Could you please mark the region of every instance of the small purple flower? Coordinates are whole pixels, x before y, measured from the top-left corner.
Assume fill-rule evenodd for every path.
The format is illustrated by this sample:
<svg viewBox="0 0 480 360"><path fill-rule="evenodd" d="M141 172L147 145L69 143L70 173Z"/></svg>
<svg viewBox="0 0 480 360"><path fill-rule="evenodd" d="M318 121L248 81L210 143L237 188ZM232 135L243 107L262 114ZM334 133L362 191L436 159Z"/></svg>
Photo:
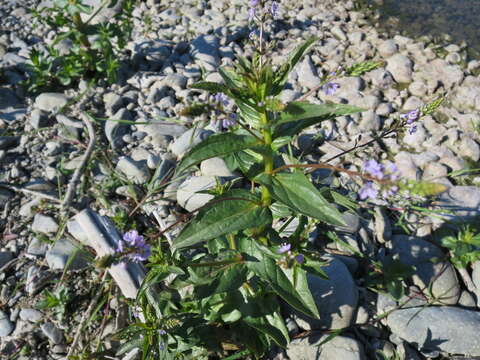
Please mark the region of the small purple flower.
<svg viewBox="0 0 480 360"><path fill-rule="evenodd" d="M229 103L230 102L228 96L223 93L216 93L214 97L215 102L219 103L217 104L222 104L223 106L227 106Z"/></svg>
<svg viewBox="0 0 480 360"><path fill-rule="evenodd" d="M383 197L386 198L390 197L394 195L398 192L398 188L399 187L395 186L390 187L390 188L383 191L382 194Z"/></svg>
<svg viewBox="0 0 480 360"><path fill-rule="evenodd" d="M291 249L291 244L287 243L282 243L278 250L277 251L278 254L281 254L289 252Z"/></svg>
<svg viewBox="0 0 480 360"><path fill-rule="evenodd" d="M136 230L130 230L123 235L123 239L119 241L116 251L120 253L124 253L125 257L133 261L138 262L147 260L151 253L150 245L146 244L143 236L139 235Z"/></svg>
<svg viewBox="0 0 480 360"><path fill-rule="evenodd" d="M167 333L164 329L160 329L159 332L160 335L166 335Z"/></svg>
<svg viewBox="0 0 480 360"><path fill-rule="evenodd" d="M136 252L133 253L128 255L128 256L132 261L137 262L141 262L146 260L150 257L151 253L151 250L149 245L148 244L144 244L136 248Z"/></svg>
<svg viewBox="0 0 480 360"><path fill-rule="evenodd" d="M304 263L304 256L303 254L299 254L295 256L295 261L296 259L297 263L302 264Z"/></svg>
<svg viewBox="0 0 480 360"><path fill-rule="evenodd" d="M408 131L409 135L410 135L414 134L417 130L417 125L411 125L408 129Z"/></svg>
<svg viewBox="0 0 480 360"><path fill-rule="evenodd" d="M250 0L250 7L254 7L258 6L259 0Z"/></svg>
<svg viewBox="0 0 480 360"><path fill-rule="evenodd" d="M248 13L248 20L251 21L253 20L255 16L256 10L254 7L250 7L252 8L249 8Z"/></svg>
<svg viewBox="0 0 480 360"><path fill-rule="evenodd" d="M227 129L236 125L237 123L237 118L236 114L232 114L229 114L228 118L222 120L222 125L223 129Z"/></svg>
<svg viewBox="0 0 480 360"><path fill-rule="evenodd" d="M418 109L416 109L407 113L407 124L411 124L419 118L420 112Z"/></svg>
<svg viewBox="0 0 480 360"><path fill-rule="evenodd" d="M272 1L270 9L270 13L274 19L275 18L276 18L278 14L279 6L279 5L276 1Z"/></svg>
<svg viewBox="0 0 480 360"><path fill-rule="evenodd" d="M380 180L384 178L384 172L383 174L384 169L383 165L379 163L376 160L372 159L367 161L366 161L363 166L363 170L372 176L377 178L380 179Z"/></svg>
<svg viewBox="0 0 480 360"><path fill-rule="evenodd" d="M322 87L326 94L329 95L333 95L337 90L340 86L338 83L330 82L328 82Z"/></svg>
<svg viewBox="0 0 480 360"><path fill-rule="evenodd" d="M359 192L359 196L361 200L370 199L375 199L378 195L378 191L374 186L373 182L366 182Z"/></svg>
<svg viewBox="0 0 480 360"><path fill-rule="evenodd" d="M249 38L252 42L253 41L258 37L258 30L255 29L253 30L249 33Z"/></svg>
<svg viewBox="0 0 480 360"><path fill-rule="evenodd" d="M123 240L130 246L136 246L136 244L144 241L143 236L139 235L137 230L130 230L130 231L125 233L123 236Z"/></svg>

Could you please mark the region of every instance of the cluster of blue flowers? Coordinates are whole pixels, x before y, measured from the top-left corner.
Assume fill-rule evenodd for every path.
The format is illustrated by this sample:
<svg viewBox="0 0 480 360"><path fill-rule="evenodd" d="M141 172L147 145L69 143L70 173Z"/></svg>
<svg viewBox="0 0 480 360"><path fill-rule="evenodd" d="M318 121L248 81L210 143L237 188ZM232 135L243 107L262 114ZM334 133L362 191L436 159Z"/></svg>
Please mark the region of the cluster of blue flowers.
<svg viewBox="0 0 480 360"><path fill-rule="evenodd" d="M408 130L409 134L414 134L417 130L417 126L414 122L419 119L420 115L420 110L416 109L411 111L406 114L401 115L400 117L405 123Z"/></svg>
<svg viewBox="0 0 480 360"><path fill-rule="evenodd" d="M250 7L248 13L249 17L249 21L253 21L258 13L258 12L262 10L261 8L263 1L259 0L250 0L250 4L249 2ZM274 19L277 18L279 9L279 3L275 1L271 1L269 5L265 2L263 10L265 13L269 13Z"/></svg>
<svg viewBox="0 0 480 360"><path fill-rule="evenodd" d="M382 194L385 199L397 193L398 187L390 183L395 182L401 177L399 171L396 165L392 161L387 161L384 165L372 159L365 162L362 169L364 173L380 181L386 181L386 187L384 187ZM361 200L370 199L376 199L378 196L381 189L374 181L367 181L359 191L359 196Z"/></svg>
<svg viewBox="0 0 480 360"><path fill-rule="evenodd" d="M302 254L293 255L291 249L291 244L289 243L282 243L277 251L278 254L286 254L287 257L291 260L295 260L297 263L302 264L303 264L304 260L304 255Z"/></svg>
<svg viewBox="0 0 480 360"><path fill-rule="evenodd" d="M214 96L214 101L222 110L229 105L230 105L230 100L226 94L222 93L216 93ZM236 125L237 123L237 114L231 112L229 113L228 113L227 117L223 119L222 120L221 124L223 129L227 129ZM216 114L219 115L221 114L221 110L217 109Z"/></svg>
<svg viewBox="0 0 480 360"><path fill-rule="evenodd" d="M144 240L143 236L139 235L136 230L132 230L125 233L122 240L120 240L117 246L117 253L120 253L122 257L131 261L138 262L147 260L151 253L151 247Z"/></svg>

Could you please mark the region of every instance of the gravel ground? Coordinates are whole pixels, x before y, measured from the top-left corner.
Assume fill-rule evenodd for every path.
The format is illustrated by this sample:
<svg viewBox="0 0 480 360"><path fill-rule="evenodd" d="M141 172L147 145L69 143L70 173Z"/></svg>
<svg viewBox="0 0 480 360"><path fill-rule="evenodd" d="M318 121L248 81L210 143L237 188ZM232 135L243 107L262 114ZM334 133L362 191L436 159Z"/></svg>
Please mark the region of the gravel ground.
<svg viewBox="0 0 480 360"><path fill-rule="evenodd" d="M172 183L144 204L139 203L147 191L142 184L164 177L188 149L220 129L204 115L195 118L184 115L186 106L207 101L208 95L188 87L199 79L218 81L217 66L231 64L237 55L250 55L246 1L145 1L135 8L133 37L123 58L119 84L89 88L84 81L75 87L28 97L18 83L24 79L29 50L52 40L51 31L35 24L27 8L41 6L36 0L7 0L0 4L0 329L0 358L5 359L65 359L77 331L104 274L95 268L93 258L100 252L96 235L87 231L88 220L65 216L57 206L85 152L91 136L81 120L86 110L96 117L134 121L135 125L109 121L96 123L96 145L88 166L80 182L74 202L77 211L88 207L100 215L110 217L121 232L133 216L140 228L163 229L178 220L178 215L197 208L209 200L209 195L195 193L216 185L215 178L233 175L221 160L206 161L186 178ZM423 118L415 133L384 139L330 162L358 170L366 158L393 159L406 179L435 181L449 187L433 204L444 213L441 217L417 212L387 212L379 205L348 216L349 227L337 230L348 247L333 243L317 244L330 253L329 280L309 279L322 316L317 322L294 313L289 315L288 327L292 335L302 334L286 350L272 349L271 359L375 359L377 349L391 357L396 351L400 359L457 358L480 356L478 299L480 294L480 261L460 273L449 261L446 250L438 246L436 235L440 229L480 217L480 177L471 171L459 176L457 171L480 168L480 61L467 58L466 48L455 44L439 45L429 41L379 33L370 21L376 16L359 10L353 1L283 1L274 29L278 45L271 61L278 64L299 42L315 34L321 40L291 74L282 100L291 101L319 85L319 75L366 60L382 60L386 65L360 77L349 77L338 80L340 87L333 96L316 89L307 99L315 103L330 101L353 104L368 109L363 113L341 117L306 131L299 137L295 147L311 162L324 161L356 145L372 140L372 136L390 125L393 118L447 94L447 101L433 114ZM102 306L82 332L77 346L92 358L111 359L120 343L115 334L129 323L127 306L138 285L114 274L107 283ZM377 261L389 255L417 268L407 282L409 293L400 303L367 289L365 260L357 256L358 251ZM356 192L359 186L348 177L319 173L319 179ZM329 329L346 329L333 340L318 347ZM45 307L39 306L49 290L57 296L58 303ZM157 122L166 117L177 121ZM143 273L140 266L131 271ZM203 129L191 130L199 123ZM390 315L378 320L388 310Z"/></svg>

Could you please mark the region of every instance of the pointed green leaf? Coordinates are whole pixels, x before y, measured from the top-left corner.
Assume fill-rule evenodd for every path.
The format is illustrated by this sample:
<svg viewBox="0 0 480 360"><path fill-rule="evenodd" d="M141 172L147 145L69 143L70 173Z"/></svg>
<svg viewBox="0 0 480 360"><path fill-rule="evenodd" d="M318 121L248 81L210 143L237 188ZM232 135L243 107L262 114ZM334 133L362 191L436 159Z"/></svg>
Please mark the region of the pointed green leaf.
<svg viewBox="0 0 480 360"><path fill-rule="evenodd" d="M293 268L284 268L278 265L275 259L268 248L258 244L253 240L244 238L240 240L238 244L239 250L245 253L247 267L257 275L262 280L268 282L272 289L290 305L299 311L313 318L320 318L316 304L308 287L306 272L297 266Z"/></svg>
<svg viewBox="0 0 480 360"><path fill-rule="evenodd" d="M270 210L258 205L259 199L257 196L243 189L234 189L210 201L211 206L201 210L197 216L187 225L173 242L173 247L176 249L194 245L200 242L210 240L220 236L249 228L264 226L272 222L272 216Z"/></svg>
<svg viewBox="0 0 480 360"><path fill-rule="evenodd" d="M277 138L283 136L290 136L298 134L301 130L325 120L358 112L364 111L364 109L355 106L343 104L312 104L304 102L290 102L279 115L274 132L273 138Z"/></svg>
<svg viewBox="0 0 480 360"><path fill-rule="evenodd" d="M226 87L227 87L232 90L238 90L243 89L244 85L240 77L234 70L221 67L218 70L225 83Z"/></svg>
<svg viewBox="0 0 480 360"><path fill-rule="evenodd" d="M288 79L288 75L290 72L301 59L304 55L310 48L319 38L311 37L304 42L295 49L290 55L287 61L280 68L277 72L276 76L274 80L274 85L272 88L272 93L270 94L275 96L279 94L283 89Z"/></svg>
<svg viewBox="0 0 480 360"><path fill-rule="evenodd" d="M191 166L198 164L202 161L213 157L222 156L253 147L259 144L258 139L248 135L239 135L231 133L223 133L221 134L213 135L192 148L184 157L177 168L177 174L181 173Z"/></svg>
<svg viewBox="0 0 480 360"><path fill-rule="evenodd" d="M232 264L228 269L216 267L218 271L217 278L213 280L210 284L206 285L199 286L195 288L195 293L199 299L203 298L219 293L226 292L238 289L246 280L248 270L246 266L242 264Z"/></svg>
<svg viewBox="0 0 480 360"><path fill-rule="evenodd" d="M256 109L251 100L243 100L239 98L235 98L235 102L238 107L240 111L240 115L243 120L253 128L258 129L262 127L261 118L260 112Z"/></svg>
<svg viewBox="0 0 480 360"><path fill-rule="evenodd" d="M227 93L229 89L228 88L228 87L223 84L221 84L213 82L209 82L205 81L206 82L199 82L191 85L190 88L205 90L214 93Z"/></svg>
<svg viewBox="0 0 480 360"><path fill-rule="evenodd" d="M303 214L323 221L331 225L346 226L341 214L334 206L327 202L321 194L303 173L296 172L294 173L278 173L272 176L264 174L256 177L255 180L264 185L269 189L273 198L281 202L289 207L293 210Z"/></svg>
<svg viewBox="0 0 480 360"><path fill-rule="evenodd" d="M245 290L241 288L240 291L244 296L244 304L238 304L242 315L242 320L251 327L263 333L271 338L280 346L285 348L289 341L288 331L281 316L278 302L275 294L268 294L260 296L254 298L246 294Z"/></svg>

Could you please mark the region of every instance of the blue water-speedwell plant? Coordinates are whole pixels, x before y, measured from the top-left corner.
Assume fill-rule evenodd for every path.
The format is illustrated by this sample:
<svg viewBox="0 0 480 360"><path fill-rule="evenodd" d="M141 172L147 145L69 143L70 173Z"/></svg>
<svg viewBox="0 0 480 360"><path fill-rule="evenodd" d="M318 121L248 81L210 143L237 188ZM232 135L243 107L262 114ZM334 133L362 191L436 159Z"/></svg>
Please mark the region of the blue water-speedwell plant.
<svg viewBox="0 0 480 360"><path fill-rule="evenodd" d="M234 359L249 354L260 357L274 344L285 348L290 340L282 312L282 303L312 318L319 318L319 310L309 288L308 274L325 278L321 255L308 240L310 229L316 225L332 228L345 225L342 213L348 206L350 199L328 187L318 188L310 181L307 170L321 168L344 172L364 183L359 192L359 200L383 199L388 202L407 191L423 195L433 194L443 189L438 185L403 181L393 162L380 163L372 159L366 162L359 173L326 163L308 164L299 159L289 162L285 160L288 146L302 130L326 120L362 111L359 107L343 104L312 104L301 100L283 104L278 97L287 83L289 73L316 42L315 38L307 39L295 49L281 66L273 68L267 50L271 47L265 36L268 25L280 12L276 1L250 0L248 17L254 26L250 38L257 50L251 58L238 57L234 68L218 68L224 83L202 82L195 84L194 88L211 92L218 111L218 119L222 119L222 130L194 147L186 154L175 170L179 177L206 159L221 157L245 179L244 186L221 186L216 189L214 199L190 214L188 221L171 243L162 242L152 247L148 265L149 271L137 299L140 308L135 323L123 332L129 340L118 353L124 353L136 347L140 348L144 359L173 359L183 356L205 358L214 354L223 358L235 351ZM321 85L322 90L332 95L340 86L334 80L343 74L358 75L377 67L379 63L367 62L327 75ZM399 118L392 127L378 136L387 136L393 132L411 131L415 121L439 105L434 104ZM287 235L275 223L289 224L293 219L298 219L296 230Z"/></svg>

